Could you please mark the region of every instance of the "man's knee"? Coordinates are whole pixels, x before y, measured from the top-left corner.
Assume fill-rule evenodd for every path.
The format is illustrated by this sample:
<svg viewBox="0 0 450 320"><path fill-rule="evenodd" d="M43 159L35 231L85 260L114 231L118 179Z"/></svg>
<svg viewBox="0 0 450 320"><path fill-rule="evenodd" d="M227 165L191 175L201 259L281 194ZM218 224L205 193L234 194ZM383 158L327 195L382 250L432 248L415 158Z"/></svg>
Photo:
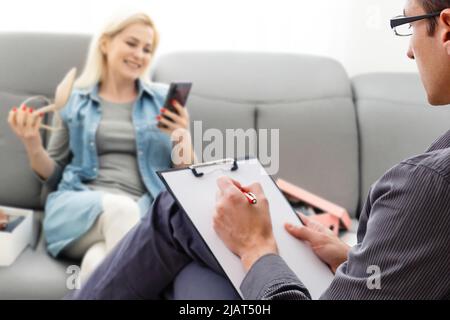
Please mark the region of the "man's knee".
<svg viewBox="0 0 450 320"><path fill-rule="evenodd" d="M141 224L145 227L149 227L153 224L159 225L168 223L173 213L178 211L179 209L175 199L173 197L168 191L162 191L156 198L153 203L149 210L142 219Z"/></svg>
<svg viewBox="0 0 450 320"><path fill-rule="evenodd" d="M191 262L180 271L174 281L172 286L168 292L168 297L172 299L181 300L238 300L241 298L223 272L218 273L207 267L195 262ZM209 285L202 286L198 286L199 283L204 283Z"/></svg>
<svg viewBox="0 0 450 320"><path fill-rule="evenodd" d="M176 202L174 198L170 192L166 190L160 192L155 201L155 203L159 201L166 205L171 205L176 204Z"/></svg>
<svg viewBox="0 0 450 320"><path fill-rule="evenodd" d="M179 210L179 207L176 201L169 191L162 191L157 197L154 202L150 210L149 215L166 216L171 213L175 212Z"/></svg>

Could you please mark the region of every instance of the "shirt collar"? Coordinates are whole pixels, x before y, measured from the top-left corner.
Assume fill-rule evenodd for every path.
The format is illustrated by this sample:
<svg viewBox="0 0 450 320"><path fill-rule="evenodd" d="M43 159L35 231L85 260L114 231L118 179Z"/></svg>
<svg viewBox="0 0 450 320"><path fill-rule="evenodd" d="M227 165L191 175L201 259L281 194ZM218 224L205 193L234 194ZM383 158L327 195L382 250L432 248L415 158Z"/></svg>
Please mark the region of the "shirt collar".
<svg viewBox="0 0 450 320"><path fill-rule="evenodd" d="M136 81L138 89L137 101L141 98L144 93L148 94L151 97L153 97L155 93L150 83L144 83L141 79L136 80ZM99 91L99 83L98 83L88 88L84 89L81 93L84 95L89 96L92 100L98 102L96 103L100 103L100 98L98 93Z"/></svg>

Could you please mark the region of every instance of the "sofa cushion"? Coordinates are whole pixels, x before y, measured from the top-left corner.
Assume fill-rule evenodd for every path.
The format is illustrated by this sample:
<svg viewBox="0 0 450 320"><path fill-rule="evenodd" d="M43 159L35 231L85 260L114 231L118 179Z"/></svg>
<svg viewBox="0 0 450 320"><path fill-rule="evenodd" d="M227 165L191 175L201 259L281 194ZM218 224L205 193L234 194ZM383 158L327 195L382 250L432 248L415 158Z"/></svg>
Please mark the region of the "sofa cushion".
<svg viewBox="0 0 450 320"><path fill-rule="evenodd" d="M0 182L0 205L27 208L41 208L40 200L41 184L34 174L30 166L24 146L8 125L7 121L9 112L13 106L19 106L28 96L16 95L8 93L0 92L0 118L3 124L0 127ZM37 101L29 105L36 108L45 105L45 102ZM44 135L43 129L40 134Z"/></svg>
<svg viewBox="0 0 450 320"><path fill-rule="evenodd" d="M258 110L258 129L279 129L279 171L275 176L286 180L339 205L345 208L353 218L356 214L359 200L358 189L359 174L358 169L358 144L354 110L351 98L339 97L320 100L298 101L260 106Z"/></svg>
<svg viewBox="0 0 450 320"><path fill-rule="evenodd" d="M227 147L225 142L220 155L214 158L253 156L257 156L257 141L248 129L255 129L256 101L265 99L264 95L270 93L264 80L264 75L255 73L263 71L254 68L261 65L257 62L248 63L259 56L240 53L222 52L180 52L165 55L156 62L152 77L154 81L167 83L182 80L194 82L187 105L192 120L202 120L203 130L213 128L219 129L224 138L226 134L226 129L231 129L229 133L235 133L243 142L245 138L247 147L243 150L237 150L237 143L234 143L235 148ZM202 150L207 151L209 136L201 137L195 131L193 137L195 141L204 140ZM231 131L236 129L242 129L241 132ZM203 158L204 162L213 159Z"/></svg>
<svg viewBox="0 0 450 320"><path fill-rule="evenodd" d="M255 106L244 102L222 100L214 97L207 97L196 94L194 90L188 101L187 106L189 111L191 120L191 129L196 153L199 158L203 155L202 161L210 161L230 157L234 157L241 158L247 156L257 156L256 134L247 130L254 128ZM232 139L233 143L227 146L225 139L228 129L228 133L234 137ZM245 142L242 149L238 146L238 142L236 137ZM212 151L213 147L217 147L216 153ZM232 142L229 138L228 142Z"/></svg>
<svg viewBox="0 0 450 320"><path fill-rule="evenodd" d="M378 179L390 168L404 159L424 152L434 140L450 129L450 107L430 107L423 86L417 74L395 74L381 73L363 75L353 78L353 85L357 111L360 134L361 158L361 202L365 201L371 185Z"/></svg>
<svg viewBox="0 0 450 320"><path fill-rule="evenodd" d="M272 98L257 104L257 129L279 129L279 171L275 176L284 179L321 196L347 209L352 216L356 214L358 203L358 135L355 121L356 117L349 78L341 65L332 59L297 55L285 57L281 56L265 63L280 72L283 76L277 75L276 70L270 80ZM260 159L264 156L260 150Z"/></svg>
<svg viewBox="0 0 450 320"><path fill-rule="evenodd" d="M43 33L24 33L17 32L13 33L0 33L0 75L0 91L20 92L32 95L39 94L43 94L52 98L57 85L68 71L73 67L77 67L80 74L85 59L90 39L90 35L74 35Z"/></svg>
<svg viewBox="0 0 450 320"><path fill-rule="evenodd" d="M280 129L280 171L274 176L280 176L309 190L317 193L345 207L354 215L358 201L358 169L357 136L354 109L349 79L341 65L332 59L301 55L261 53L223 52L180 52L163 56L157 61L153 74L153 80L163 82L185 80L193 82L192 94L188 102L188 106L194 119L202 119L207 127L220 128L221 130L239 128ZM257 142L253 149L261 159L262 154ZM267 134L269 140L273 137Z"/></svg>
<svg viewBox="0 0 450 320"><path fill-rule="evenodd" d="M45 249L45 242L42 233L36 249L28 247L10 267L0 267L0 299L61 299L68 291L66 284L67 279L69 275L66 272L68 266L73 264L73 262L62 260L57 260L48 255Z"/></svg>

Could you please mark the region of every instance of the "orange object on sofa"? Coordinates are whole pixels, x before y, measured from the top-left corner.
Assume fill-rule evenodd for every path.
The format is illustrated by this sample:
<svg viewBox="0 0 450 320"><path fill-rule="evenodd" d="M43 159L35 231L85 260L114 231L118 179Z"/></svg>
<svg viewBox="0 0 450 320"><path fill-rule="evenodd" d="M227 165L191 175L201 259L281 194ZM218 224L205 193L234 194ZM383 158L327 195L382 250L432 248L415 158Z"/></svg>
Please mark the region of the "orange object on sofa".
<svg viewBox="0 0 450 320"><path fill-rule="evenodd" d="M324 213L317 214L310 217L312 219L319 222L332 230L337 235L340 229L350 230L352 223L352 221L346 209L316 195L290 183L282 179L278 179L276 182L281 191L290 198L299 200L312 207L320 210Z"/></svg>

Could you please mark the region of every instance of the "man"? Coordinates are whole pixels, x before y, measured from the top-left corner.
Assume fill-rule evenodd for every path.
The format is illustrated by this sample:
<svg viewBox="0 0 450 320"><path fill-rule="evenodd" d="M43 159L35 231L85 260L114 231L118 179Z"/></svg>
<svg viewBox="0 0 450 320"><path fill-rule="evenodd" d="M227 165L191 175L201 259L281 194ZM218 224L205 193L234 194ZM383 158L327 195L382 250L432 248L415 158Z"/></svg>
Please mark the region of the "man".
<svg viewBox="0 0 450 320"><path fill-rule="evenodd" d="M306 227L286 225L286 230L298 239L308 241L317 255L335 271L335 278L321 299L450 299L450 230L450 130L423 154L404 161L389 171L375 183L369 194L361 215L358 233L358 244L351 249L323 228L304 219ZM119 299L124 298L159 298L170 285L179 289L178 280L187 271L181 269L199 268L205 272L203 284L207 283L209 297L230 298L236 297L228 281L224 280L220 268L185 215L168 193L163 193L156 201L151 212L118 246L115 250L96 271L80 291L73 293L75 298ZM230 250L240 257L247 274L240 287L246 299L310 299L310 295L302 283L277 254L277 245L272 232L268 202L261 187L256 184L244 188L237 182L224 177L218 180L218 197L214 225L215 230ZM403 18L392 19L392 25L398 35L411 35L411 41L407 56L416 60L431 105L450 104L450 1L409 0L406 5ZM249 205L240 189L253 192L259 200L257 206ZM378 286L367 285L372 274L367 272L373 266L380 272ZM201 290L202 285L191 283L190 288L195 291ZM405 26L407 34L402 33Z"/></svg>

